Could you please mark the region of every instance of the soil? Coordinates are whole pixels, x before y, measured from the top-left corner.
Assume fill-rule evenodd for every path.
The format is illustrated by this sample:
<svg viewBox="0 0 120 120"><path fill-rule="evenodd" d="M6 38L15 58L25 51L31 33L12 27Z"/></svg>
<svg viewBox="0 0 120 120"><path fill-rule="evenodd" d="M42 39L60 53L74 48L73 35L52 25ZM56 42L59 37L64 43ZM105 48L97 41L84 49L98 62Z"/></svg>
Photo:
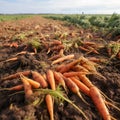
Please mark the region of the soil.
<svg viewBox="0 0 120 120"><path fill-rule="evenodd" d="M103 38L101 34L90 30L84 30L81 28L77 28L74 26L67 23L55 20L47 19L43 18L39 16L34 16L36 17L27 18L20 20L12 21L0 22L0 88L0 120L49 120L49 114L46 107L45 100L39 105L34 106L33 104L27 102L23 93L12 94L17 92L15 91L2 90L5 88L9 88L13 86L17 85L21 83L20 78L16 78L12 80L8 80L2 81L2 78L15 73L22 71L29 70L33 70L37 71L41 73L46 73L46 69L54 69L56 65L52 66L51 63L52 62L49 58L59 53L57 50L49 51L48 47L51 47L49 43L50 43L54 40L64 40L71 41L76 39L81 38L85 41L86 40L96 42L96 46L99 44L104 44L104 41L109 42L107 38ZM120 61L118 58L114 58L106 64L103 62L98 64L101 66L97 68L97 71L107 78L105 80L99 76L93 74L88 76L92 83L96 86L106 95L113 101L118 102L114 104L120 109ZM102 118L90 97L89 97L83 93L81 93L84 98L90 105L85 104L79 97L71 92L68 93L68 98L74 102L79 108L81 108L89 119L90 120L102 120ZM59 104L55 103L54 108L54 116L55 120L84 120L84 117L80 114L78 112L74 107L66 102L63 102L63 104ZM109 57L106 49L104 48L99 49L99 54L92 53L88 54L81 50L76 48L70 47L69 49L65 48L64 55L75 54L76 59L82 55L86 57L93 57L105 59L108 61ZM27 44L31 41L36 39L40 41L46 41L48 42L47 46L44 45L38 48L36 54L32 54L36 51L32 45L33 44ZM120 120L120 112L111 106L107 105L110 112L111 116L115 117L118 120ZM14 58L17 57L17 60L7 61L7 59ZM34 96L30 101L34 101L38 97ZM27 52L24 54L17 54L23 51Z"/></svg>

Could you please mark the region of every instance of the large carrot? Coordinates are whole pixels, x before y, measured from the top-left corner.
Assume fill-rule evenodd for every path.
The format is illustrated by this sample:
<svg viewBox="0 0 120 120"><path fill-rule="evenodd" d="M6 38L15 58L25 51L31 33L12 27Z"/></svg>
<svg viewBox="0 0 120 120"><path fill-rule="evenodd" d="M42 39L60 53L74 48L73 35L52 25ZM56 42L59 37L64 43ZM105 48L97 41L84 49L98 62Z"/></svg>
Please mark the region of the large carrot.
<svg viewBox="0 0 120 120"><path fill-rule="evenodd" d="M29 70L27 71L19 72L8 76L1 79L4 80L9 80L18 78L20 74L24 74L22 75L26 76L30 75L31 71Z"/></svg>
<svg viewBox="0 0 120 120"><path fill-rule="evenodd" d="M20 77L22 81L24 86L25 96L26 99L30 97L33 93L31 84L25 79L22 77L22 74L20 74Z"/></svg>
<svg viewBox="0 0 120 120"><path fill-rule="evenodd" d="M48 71L47 69L47 79L49 83L52 90L55 90L56 89L55 85L55 81L53 71L49 69Z"/></svg>
<svg viewBox="0 0 120 120"><path fill-rule="evenodd" d="M45 98L47 106L48 111L50 116L50 120L54 120L54 115L53 108L54 110L53 106L53 102L52 97L50 94L47 94Z"/></svg>
<svg viewBox="0 0 120 120"><path fill-rule="evenodd" d="M69 71L71 69L82 60L80 59L76 59L78 60L75 60L65 65L61 65L60 67L56 68L56 70L62 73ZM58 70L58 68L59 68L59 69Z"/></svg>
<svg viewBox="0 0 120 120"><path fill-rule="evenodd" d="M41 87L45 88L49 86L48 85L47 82L41 74L35 71L31 71L33 79L39 83L40 83Z"/></svg>
<svg viewBox="0 0 120 120"><path fill-rule="evenodd" d="M66 87L64 79L61 77L60 73L54 71L54 73L55 81L56 81L63 86L63 87L66 91Z"/></svg>
<svg viewBox="0 0 120 120"><path fill-rule="evenodd" d="M82 92L89 96L89 92L90 92L89 88L79 80L78 79L74 77L70 77L71 80L76 83L76 84Z"/></svg>
<svg viewBox="0 0 120 120"><path fill-rule="evenodd" d="M106 106L104 101L97 87L94 86L90 88L90 95L92 99L98 110L102 116L104 120L111 120L111 117L109 111Z"/></svg>
<svg viewBox="0 0 120 120"><path fill-rule="evenodd" d="M66 60L68 60L74 58L74 54L69 54L71 55L64 56L60 58L58 58L58 59L53 61L52 64L52 65L55 64L62 62Z"/></svg>

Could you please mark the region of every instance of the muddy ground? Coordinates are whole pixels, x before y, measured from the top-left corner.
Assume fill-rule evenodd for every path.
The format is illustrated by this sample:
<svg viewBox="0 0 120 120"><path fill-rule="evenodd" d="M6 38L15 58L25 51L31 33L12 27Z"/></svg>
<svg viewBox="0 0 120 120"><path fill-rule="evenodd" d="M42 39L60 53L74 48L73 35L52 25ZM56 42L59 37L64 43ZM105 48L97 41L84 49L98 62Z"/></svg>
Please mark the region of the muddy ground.
<svg viewBox="0 0 120 120"><path fill-rule="evenodd" d="M26 102L25 97L23 93L14 94L16 91L3 90L3 88L9 88L13 86L17 85L21 83L20 79L18 78L12 80L8 80L2 81L2 77L3 78L9 75L22 71L29 70L33 70L37 71L41 73L45 73L48 68L53 69L54 71L55 66L51 66L51 61L49 58L59 53L57 50L49 50L50 44L53 40L68 41L76 40L79 38L84 41L86 40L96 42L96 46L99 44L104 44L105 39L108 42L107 38L103 38L103 37L100 33L96 33L92 31L88 30L84 30L63 22L47 19L37 16L38 17L26 18L22 20L12 21L0 22L0 120L49 120L49 115L46 106L45 102L43 102L39 105L35 106ZM115 105L120 108L120 101L120 61L118 58L114 58L106 64L103 62L97 64L101 65L97 69L97 71L107 78L105 80L99 76L95 75L90 75L88 76L94 85L95 85L105 94L111 99L117 103ZM88 96L81 92L82 95L89 104L87 105L76 95L69 91L68 96L70 100L71 100L85 112L86 116L88 116L89 120L103 120L92 101ZM54 108L54 116L55 120L84 120L84 117L80 114L71 105L66 102L62 103L64 104L59 104L55 103ZM104 47L98 50L100 54L96 54L92 52L86 55L86 52L72 46L68 47L67 48L67 44L64 48L64 55L75 54L76 58L80 57L82 54L86 57L92 57L103 58L108 62L109 58L107 51ZM108 108L110 112L111 116L115 117L118 120L120 120L120 111L119 111L108 105ZM34 48L33 44L29 42L34 40L43 41L48 41L47 47L42 41L40 45L37 49L37 53ZM16 58L17 56L17 60L8 60L11 58ZM18 54L23 51L27 52L23 54Z"/></svg>

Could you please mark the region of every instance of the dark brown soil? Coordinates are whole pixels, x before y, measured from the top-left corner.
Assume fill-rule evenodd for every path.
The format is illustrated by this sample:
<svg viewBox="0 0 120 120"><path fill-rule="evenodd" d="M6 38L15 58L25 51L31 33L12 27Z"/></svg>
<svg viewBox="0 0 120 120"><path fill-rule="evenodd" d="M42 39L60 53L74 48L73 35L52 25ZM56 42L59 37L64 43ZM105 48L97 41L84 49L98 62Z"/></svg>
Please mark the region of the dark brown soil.
<svg viewBox="0 0 120 120"><path fill-rule="evenodd" d="M90 40L97 41L97 43L103 44L103 39L100 34L94 33L89 30L85 30L79 29L71 25L71 26L59 21L49 20L41 17L35 16L37 17L28 18L21 20L5 22L0 22L0 120L49 120L49 115L46 106L45 102L43 102L39 105L35 106L26 102L25 98L24 93L19 93L14 95L10 95L16 92L4 90L1 88L8 88L17 85L21 83L20 79L18 78L11 80L2 81L2 78L15 73L22 71L29 70L33 70L37 71L41 73L46 73L47 68L50 68L54 70L55 66L51 66L51 62L49 59L52 55L58 54L57 51L51 51L48 53L47 47L43 46L37 49L37 54L31 54L34 50L33 46L27 44L30 40L37 39L41 41L46 41L50 42L54 40L59 39L58 33L62 34L65 33L70 34L61 38L61 41L65 39L71 41L80 37L84 40ZM96 75L90 75L88 76L94 85L96 86L113 101L117 102L115 105L120 109L120 60L117 58L113 58L110 62L106 64L104 63L100 63L100 67L96 70L106 77L106 80ZM76 95L70 92L68 94L69 99L73 101L76 105L84 111L89 120L102 120L101 116L97 110L90 97L81 92L82 95L89 104L87 105ZM62 103L64 104L59 104L55 103L54 108L54 116L55 120L84 120L84 117L75 110L71 105L66 102ZM109 61L109 57L105 48L100 49L98 54L90 53L92 54L85 54L85 52L75 48L70 48L69 50L65 49L64 54L67 55L73 53L78 58L82 53L86 57L91 57L104 58ZM120 112L111 106L107 105L110 112L111 116L115 117L118 120L120 120ZM12 61L5 61L7 60L16 57L19 59ZM28 51L24 54L20 55L22 54L16 55L23 51ZM18 47L14 45L9 46L12 43L17 43ZM33 96L32 101L39 97ZM90 33L93 37L87 37Z"/></svg>

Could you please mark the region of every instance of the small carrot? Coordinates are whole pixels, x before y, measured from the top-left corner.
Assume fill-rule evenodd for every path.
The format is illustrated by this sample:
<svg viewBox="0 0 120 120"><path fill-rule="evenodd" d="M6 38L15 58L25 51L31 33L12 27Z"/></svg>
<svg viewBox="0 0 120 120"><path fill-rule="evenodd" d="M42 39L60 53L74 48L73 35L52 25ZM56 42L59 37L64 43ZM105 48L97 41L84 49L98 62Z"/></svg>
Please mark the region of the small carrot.
<svg viewBox="0 0 120 120"><path fill-rule="evenodd" d="M10 89L8 90L17 91L22 90L24 88L23 84L19 84L21 85L17 85L7 89Z"/></svg>
<svg viewBox="0 0 120 120"><path fill-rule="evenodd" d="M31 71L33 79L39 83L40 83L41 87L45 88L49 86L48 85L47 82L41 74L35 71Z"/></svg>
<svg viewBox="0 0 120 120"><path fill-rule="evenodd" d="M55 55L48 59L49 60L55 60L63 56L59 55L61 54L56 54L58 55Z"/></svg>
<svg viewBox="0 0 120 120"><path fill-rule="evenodd" d="M62 74L66 77L78 76L79 74L84 75L89 74L86 72L79 72L69 71L71 72L66 72Z"/></svg>
<svg viewBox="0 0 120 120"><path fill-rule="evenodd" d="M53 40L50 45L61 45L63 43L61 41L57 40Z"/></svg>
<svg viewBox="0 0 120 120"><path fill-rule="evenodd" d="M55 85L55 81L53 71L49 69L48 71L47 69L47 79L49 83L52 90L55 90L56 89Z"/></svg>
<svg viewBox="0 0 120 120"><path fill-rule="evenodd" d="M59 46L55 46L51 48L50 47L50 51L55 51L56 50L57 51L63 49L64 49L64 45L57 45Z"/></svg>
<svg viewBox="0 0 120 120"><path fill-rule="evenodd" d="M45 98L47 106L48 111L50 116L50 120L54 120L54 113L53 108L54 110L53 106L53 102L52 97L50 94L47 94Z"/></svg>
<svg viewBox="0 0 120 120"><path fill-rule="evenodd" d="M33 80L28 78L21 74L21 76L22 78L27 80L31 85L32 87L37 89L38 88L40 87L40 83L37 82Z"/></svg>
<svg viewBox="0 0 120 120"><path fill-rule="evenodd" d="M25 96L26 99L30 97L33 93L31 84L25 79L22 77L22 74L20 74L20 77L22 81L24 86Z"/></svg>
<svg viewBox="0 0 120 120"><path fill-rule="evenodd" d="M18 78L20 74L24 74L22 75L27 76L31 74L31 71L29 70L27 71L19 72L8 76L1 79L4 80L9 80Z"/></svg>
<svg viewBox="0 0 120 120"><path fill-rule="evenodd" d="M56 81L60 84L62 85L66 92L66 87L65 82L61 75L60 74L60 73L54 71L54 73L55 81Z"/></svg>
<svg viewBox="0 0 120 120"><path fill-rule="evenodd" d="M80 65L77 65L73 67L72 70L75 71L86 72L86 73L89 72L87 69Z"/></svg>
<svg viewBox="0 0 120 120"><path fill-rule="evenodd" d="M90 50L82 46L79 46L80 49L86 52L90 52L88 51Z"/></svg>
<svg viewBox="0 0 120 120"><path fill-rule="evenodd" d="M74 58L74 54L69 54L71 55L64 56L60 58L58 58L58 59L53 61L52 64L52 65L55 64L62 62L66 60L68 60Z"/></svg>
<svg viewBox="0 0 120 120"><path fill-rule="evenodd" d="M11 58L4 61L5 62L15 61L18 60L18 57L13 57L15 58Z"/></svg>
<svg viewBox="0 0 120 120"><path fill-rule="evenodd" d="M109 112L102 97L102 96L99 91L97 87L94 86L90 88L90 95L92 99L98 110L102 116L104 120L111 120L111 117Z"/></svg>

